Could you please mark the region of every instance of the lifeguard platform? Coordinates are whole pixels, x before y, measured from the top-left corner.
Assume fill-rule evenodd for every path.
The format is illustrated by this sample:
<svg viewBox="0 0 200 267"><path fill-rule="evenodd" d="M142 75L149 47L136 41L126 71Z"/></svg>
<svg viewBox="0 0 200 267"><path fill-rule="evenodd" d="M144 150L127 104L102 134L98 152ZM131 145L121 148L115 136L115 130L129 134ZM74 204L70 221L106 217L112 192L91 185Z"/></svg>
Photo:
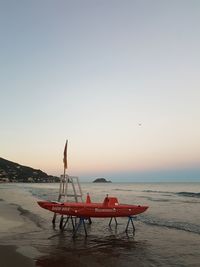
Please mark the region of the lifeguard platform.
<svg viewBox="0 0 200 267"><path fill-rule="evenodd" d="M75 176L71 176L67 175L63 174L65 175L61 175L60 180L60 185L59 190L58 201L59 203L66 202L83 202L83 195L81 187L79 180L79 178ZM62 215L61 215L54 213L54 215L52 221L52 222L55 227L56 223L57 217L59 217L60 227L62 230L64 220L67 219L67 220L70 218L66 218Z"/></svg>

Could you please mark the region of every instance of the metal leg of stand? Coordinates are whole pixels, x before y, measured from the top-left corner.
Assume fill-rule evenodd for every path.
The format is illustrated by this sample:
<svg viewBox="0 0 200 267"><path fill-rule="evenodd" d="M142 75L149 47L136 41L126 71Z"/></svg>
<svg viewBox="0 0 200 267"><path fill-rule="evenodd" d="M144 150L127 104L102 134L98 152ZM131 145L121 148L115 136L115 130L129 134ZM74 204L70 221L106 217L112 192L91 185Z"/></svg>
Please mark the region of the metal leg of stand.
<svg viewBox="0 0 200 267"><path fill-rule="evenodd" d="M130 216L128 219L127 225L125 231L127 234L129 224L130 222Z"/></svg>
<svg viewBox="0 0 200 267"><path fill-rule="evenodd" d="M135 227L133 222L133 218L131 216L127 218L129 219L128 220L127 225L125 230L126 234L128 231L129 223L131 222L133 230L133 234L135 231Z"/></svg>
<svg viewBox="0 0 200 267"><path fill-rule="evenodd" d="M75 230L75 225L73 219L72 215L71 217L70 215L71 223L72 221L73 233Z"/></svg>
<svg viewBox="0 0 200 267"><path fill-rule="evenodd" d="M73 237L75 237L78 230L81 224L81 218L79 222L75 227L75 228L73 232Z"/></svg>
<svg viewBox="0 0 200 267"><path fill-rule="evenodd" d="M131 216L131 221L133 229L133 232L135 232L135 227L133 222L133 218Z"/></svg>
<svg viewBox="0 0 200 267"><path fill-rule="evenodd" d="M60 229L64 228L63 227L63 215L61 215L59 226Z"/></svg>
<svg viewBox="0 0 200 267"><path fill-rule="evenodd" d="M75 224L76 226L77 224L77 217L74 218Z"/></svg>
<svg viewBox="0 0 200 267"><path fill-rule="evenodd" d="M56 218L57 214L55 212L52 220L53 227L54 226L55 227Z"/></svg>
<svg viewBox="0 0 200 267"><path fill-rule="evenodd" d="M83 218L83 223L85 234L86 238L87 236L87 230L86 229L85 220Z"/></svg>
<svg viewBox="0 0 200 267"><path fill-rule="evenodd" d="M67 216L66 220L65 220L64 225L61 226L63 227L59 228L63 231L65 228L69 220L70 216ZM64 217L63 220L64 222Z"/></svg>
<svg viewBox="0 0 200 267"><path fill-rule="evenodd" d="M109 223L109 227L111 227L111 223L113 218L114 218L116 227L117 227L118 224L117 221L116 217L111 217Z"/></svg>
<svg viewBox="0 0 200 267"><path fill-rule="evenodd" d="M73 232L73 237L76 237L76 235L78 231L79 227L80 229L81 224L83 224L85 232L86 237L87 236L87 232L85 224L84 218L80 218L79 221L79 222L76 226Z"/></svg>

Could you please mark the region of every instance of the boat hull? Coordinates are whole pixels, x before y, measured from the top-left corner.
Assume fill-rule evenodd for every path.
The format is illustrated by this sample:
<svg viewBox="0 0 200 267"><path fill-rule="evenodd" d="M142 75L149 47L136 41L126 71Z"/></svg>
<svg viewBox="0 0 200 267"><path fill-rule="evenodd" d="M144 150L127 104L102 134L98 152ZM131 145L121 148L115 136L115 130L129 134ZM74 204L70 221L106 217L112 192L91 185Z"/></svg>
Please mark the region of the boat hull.
<svg viewBox="0 0 200 267"><path fill-rule="evenodd" d="M148 206L132 205L124 204L120 204L109 206L99 203L74 203L69 202L61 203L45 201L38 201L39 206L52 212L55 213L63 215L80 217L89 218L95 217L99 218L114 217L127 217L136 215L145 212L148 208Z"/></svg>

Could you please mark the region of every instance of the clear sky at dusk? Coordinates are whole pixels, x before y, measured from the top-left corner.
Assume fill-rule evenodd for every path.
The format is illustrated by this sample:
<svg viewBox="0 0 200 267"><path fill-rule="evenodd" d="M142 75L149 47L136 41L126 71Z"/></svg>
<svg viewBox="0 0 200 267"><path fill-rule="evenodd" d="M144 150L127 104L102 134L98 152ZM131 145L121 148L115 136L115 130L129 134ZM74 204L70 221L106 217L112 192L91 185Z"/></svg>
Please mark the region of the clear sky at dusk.
<svg viewBox="0 0 200 267"><path fill-rule="evenodd" d="M188 0L72 0L58 1L46 0L0 1L0 70L0 157L26 165L41 169L50 174L60 175L63 170L62 158L66 137L69 141L68 152L69 175L78 175L84 179L102 176L117 181L174 181L178 180L189 181L200 181L200 1Z"/></svg>

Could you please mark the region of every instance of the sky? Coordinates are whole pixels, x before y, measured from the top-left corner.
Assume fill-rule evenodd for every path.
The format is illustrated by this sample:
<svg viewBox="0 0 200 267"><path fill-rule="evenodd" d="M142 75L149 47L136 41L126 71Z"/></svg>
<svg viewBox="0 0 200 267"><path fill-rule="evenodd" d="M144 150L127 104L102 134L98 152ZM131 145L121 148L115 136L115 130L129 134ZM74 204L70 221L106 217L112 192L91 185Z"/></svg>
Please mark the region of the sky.
<svg viewBox="0 0 200 267"><path fill-rule="evenodd" d="M58 0L18 0L0 0L0 157L41 170L53 175L63 174L63 152L66 139L68 139L68 174L78 176L84 180L91 180L97 177L104 177L114 181L200 181L200 41L200 1L195 0Z"/></svg>

